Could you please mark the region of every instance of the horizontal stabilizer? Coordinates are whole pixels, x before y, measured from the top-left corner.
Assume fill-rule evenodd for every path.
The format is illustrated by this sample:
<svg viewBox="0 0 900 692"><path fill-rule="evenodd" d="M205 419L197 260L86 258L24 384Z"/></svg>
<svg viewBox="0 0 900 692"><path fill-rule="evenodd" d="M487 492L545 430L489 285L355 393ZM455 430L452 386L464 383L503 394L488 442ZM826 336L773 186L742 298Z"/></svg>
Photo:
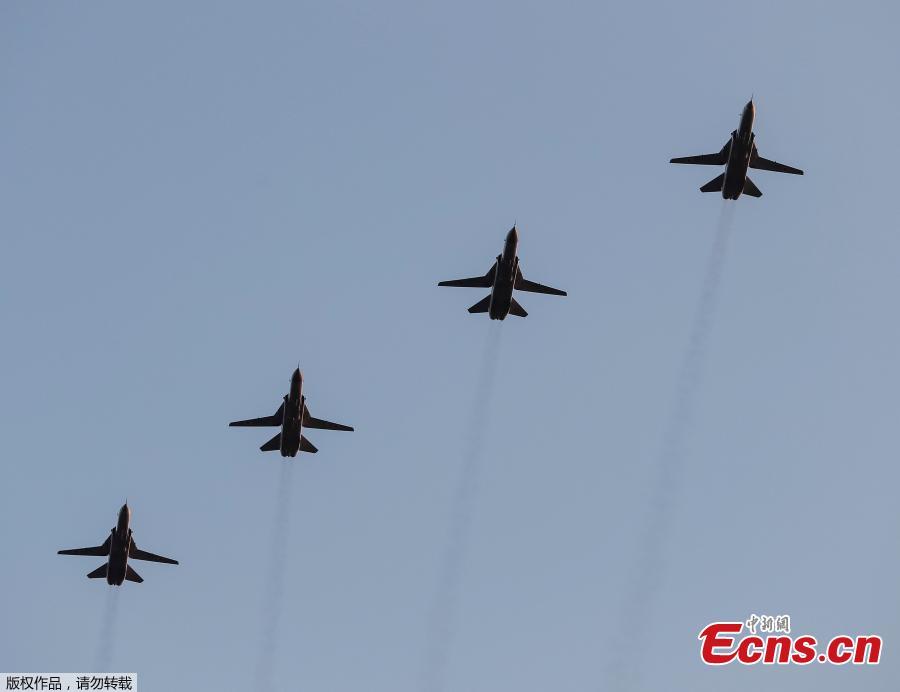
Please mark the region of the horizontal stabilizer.
<svg viewBox="0 0 900 692"><path fill-rule="evenodd" d="M261 451L279 451L281 447L281 434L280 432L277 434L263 445L260 448Z"/></svg>
<svg viewBox="0 0 900 692"><path fill-rule="evenodd" d="M282 425L284 405L283 401L281 405L274 415L271 416L232 422L229 425L233 427L265 427L278 426Z"/></svg>
<svg viewBox="0 0 900 692"><path fill-rule="evenodd" d="M91 579L102 578L106 578L107 574L108 564L105 563L93 571L87 574L87 577Z"/></svg>
<svg viewBox="0 0 900 692"><path fill-rule="evenodd" d="M528 314L517 301L513 298L511 300L509 314L521 317L526 317Z"/></svg>
<svg viewBox="0 0 900 692"><path fill-rule="evenodd" d="M468 312L473 314L478 313L484 313L488 312L490 307L491 295L489 295L468 309Z"/></svg>
<svg viewBox="0 0 900 692"><path fill-rule="evenodd" d="M300 445L299 450L310 453L317 453L318 449L304 436L301 435Z"/></svg>
<svg viewBox="0 0 900 692"><path fill-rule="evenodd" d="M438 286L453 287L463 287L486 288L493 286L496 269L496 262L484 276L464 279L444 281L439 282Z"/></svg>
<svg viewBox="0 0 900 692"><path fill-rule="evenodd" d="M565 296L568 294L565 291L547 286L534 282L526 280L522 274L521 270L517 268L517 273L514 288L521 291L538 293L561 296Z"/></svg>
<svg viewBox="0 0 900 692"><path fill-rule="evenodd" d="M700 188L701 192L721 192L723 186L724 178L724 173L718 176L704 185Z"/></svg>
<svg viewBox="0 0 900 692"><path fill-rule="evenodd" d="M743 194L758 198L762 196L762 193L749 177L746 177L745 182L743 189Z"/></svg>
<svg viewBox="0 0 900 692"><path fill-rule="evenodd" d="M154 554L149 552L138 549L133 540L129 549L129 558L139 560L150 561L168 564L179 564L177 560L172 559Z"/></svg>
<svg viewBox="0 0 900 692"><path fill-rule="evenodd" d="M144 580L130 565L126 565L126 571L125 580L138 583L142 583Z"/></svg>
<svg viewBox="0 0 900 692"><path fill-rule="evenodd" d="M105 556L109 555L110 549L110 537L107 537L106 541L100 546L77 549L60 550L57 554L66 555L100 556Z"/></svg>

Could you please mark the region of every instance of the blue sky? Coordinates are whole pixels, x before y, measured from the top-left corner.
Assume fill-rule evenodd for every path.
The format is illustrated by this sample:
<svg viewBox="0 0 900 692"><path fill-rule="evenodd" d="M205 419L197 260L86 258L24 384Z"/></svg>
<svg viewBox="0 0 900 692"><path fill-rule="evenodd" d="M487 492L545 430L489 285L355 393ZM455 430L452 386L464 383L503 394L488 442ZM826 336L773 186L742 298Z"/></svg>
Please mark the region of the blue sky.
<svg viewBox="0 0 900 692"><path fill-rule="evenodd" d="M148 564L118 595L111 666L139 673L144 689L241 689L256 672L272 590L273 538L282 460L256 451L268 431L228 430L227 421L273 413L299 361L313 414L357 426L353 434L313 431L319 454L294 460L273 678L283 689L416 691L454 515L454 497L478 424L473 419L490 322L465 313L480 291L436 288L436 281L484 273L515 220L526 277L569 290L568 298L522 295L529 318L503 322L458 593L444 683L446 690L610 690L619 624L658 476L659 453L723 200L697 190L715 171L668 165L669 157L718 151L754 93L760 154L806 170L804 178L757 172L762 198L738 200L678 490L670 513L660 585L650 604L639 690L896 690L900 618L896 449L900 383L900 240L896 225L898 9L895 3L534 3L9 3L0 5L0 316L3 322L3 470L0 670L89 670L103 645L107 586L83 577L98 561L56 556L57 549L100 543L127 496L138 546L180 559L179 567ZM885 636L885 660L878 668L706 668L699 662L697 632L711 620L745 618L752 612L790 613L795 629L821 637L872 632Z"/></svg>

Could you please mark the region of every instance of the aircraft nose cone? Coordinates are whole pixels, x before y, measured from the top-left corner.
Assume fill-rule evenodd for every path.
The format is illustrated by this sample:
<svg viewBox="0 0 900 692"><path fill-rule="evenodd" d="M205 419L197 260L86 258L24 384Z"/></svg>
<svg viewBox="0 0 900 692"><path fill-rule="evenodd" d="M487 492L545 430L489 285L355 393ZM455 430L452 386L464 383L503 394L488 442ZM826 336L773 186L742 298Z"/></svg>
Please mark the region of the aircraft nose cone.
<svg viewBox="0 0 900 692"><path fill-rule="evenodd" d="M509 232L508 231L507 238L509 240L518 240L518 234L516 226L513 226Z"/></svg>

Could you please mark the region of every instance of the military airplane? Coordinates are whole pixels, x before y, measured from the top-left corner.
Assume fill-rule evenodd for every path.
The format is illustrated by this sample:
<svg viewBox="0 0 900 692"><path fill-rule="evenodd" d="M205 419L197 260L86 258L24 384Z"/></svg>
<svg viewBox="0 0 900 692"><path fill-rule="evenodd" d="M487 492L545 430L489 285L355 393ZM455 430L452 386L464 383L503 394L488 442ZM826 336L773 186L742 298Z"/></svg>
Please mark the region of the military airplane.
<svg viewBox="0 0 900 692"><path fill-rule="evenodd" d="M303 378L298 367L292 375L290 389L279 408L272 416L232 422L228 425L236 427L254 427L281 426L281 431L271 439L260 447L260 451L280 451L282 457L295 457L299 451L317 453L317 449L302 433L302 428L308 428L347 431L354 431L352 427L315 418L310 415L302 390Z"/></svg>
<svg viewBox="0 0 900 692"><path fill-rule="evenodd" d="M747 175L748 168L800 175L804 175L802 170L760 157L755 144L755 135L752 130L755 116L755 107L751 99L743 109L738 129L732 132L730 139L718 153L670 159L670 163L725 166L724 172L701 187L701 192L721 192L723 198L735 200L743 193L755 197L761 197L762 193Z"/></svg>
<svg viewBox="0 0 900 692"><path fill-rule="evenodd" d="M144 581L128 563L129 559L150 561L171 564L179 564L175 560L138 549L132 537L132 531L129 527L130 519L130 510L126 502L119 511L117 524L101 546L57 551L60 555L108 556L107 562L88 574L88 578L105 578L108 584L119 586L126 580L139 583Z"/></svg>
<svg viewBox="0 0 900 692"><path fill-rule="evenodd" d="M517 229L514 225L506 237L502 254L498 255L494 264L484 276L472 278L439 282L438 286L490 288L492 293L468 309L469 313L488 313L492 320L503 320L509 314L526 318L527 313L513 297L513 290L563 296L568 294L564 291L526 280L523 276L517 255L518 235Z"/></svg>

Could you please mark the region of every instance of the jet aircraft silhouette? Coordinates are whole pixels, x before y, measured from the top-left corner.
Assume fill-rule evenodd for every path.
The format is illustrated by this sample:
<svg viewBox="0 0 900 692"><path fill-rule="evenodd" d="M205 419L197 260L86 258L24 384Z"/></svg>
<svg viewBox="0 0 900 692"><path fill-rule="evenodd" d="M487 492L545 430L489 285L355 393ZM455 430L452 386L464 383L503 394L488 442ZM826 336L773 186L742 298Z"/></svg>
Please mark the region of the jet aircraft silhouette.
<svg viewBox="0 0 900 692"><path fill-rule="evenodd" d="M747 175L749 168L799 175L803 175L803 171L759 156L755 142L755 135L752 129L755 116L755 107L751 98L743 109L738 129L732 132L730 139L718 153L670 159L670 163L709 165L725 165L725 171L721 174L701 187L701 192L721 192L723 198L735 200L743 193L755 197L761 197L762 193Z"/></svg>
<svg viewBox="0 0 900 692"><path fill-rule="evenodd" d="M290 389L277 411L271 416L232 422L228 425L235 427L254 427L281 426L281 431L271 439L260 447L260 451L280 451L282 457L295 457L299 451L317 453L317 449L302 433L302 428L311 428L344 431L353 431L352 427L315 418L311 416L302 393L303 377L298 367L292 375Z"/></svg>
<svg viewBox="0 0 900 692"><path fill-rule="evenodd" d="M471 313L488 313L492 320L503 320L509 314L524 317L528 314L513 296L513 289L528 292L542 293L551 295L566 296L567 292L527 280L522 274L517 255L518 237L517 229L514 225L506 237L503 250L493 265L484 276L464 279L439 282L438 286L491 288L491 293L467 310Z"/></svg>
<svg viewBox="0 0 900 692"><path fill-rule="evenodd" d="M88 578L105 578L108 584L119 586L126 580L138 583L144 581L128 563L128 559L159 562L169 564L179 564L175 560L138 549L133 539L131 527L129 527L131 515L127 502L119 510L117 524L101 546L77 549L61 550L57 554L67 555L108 556L107 562L88 574Z"/></svg>

